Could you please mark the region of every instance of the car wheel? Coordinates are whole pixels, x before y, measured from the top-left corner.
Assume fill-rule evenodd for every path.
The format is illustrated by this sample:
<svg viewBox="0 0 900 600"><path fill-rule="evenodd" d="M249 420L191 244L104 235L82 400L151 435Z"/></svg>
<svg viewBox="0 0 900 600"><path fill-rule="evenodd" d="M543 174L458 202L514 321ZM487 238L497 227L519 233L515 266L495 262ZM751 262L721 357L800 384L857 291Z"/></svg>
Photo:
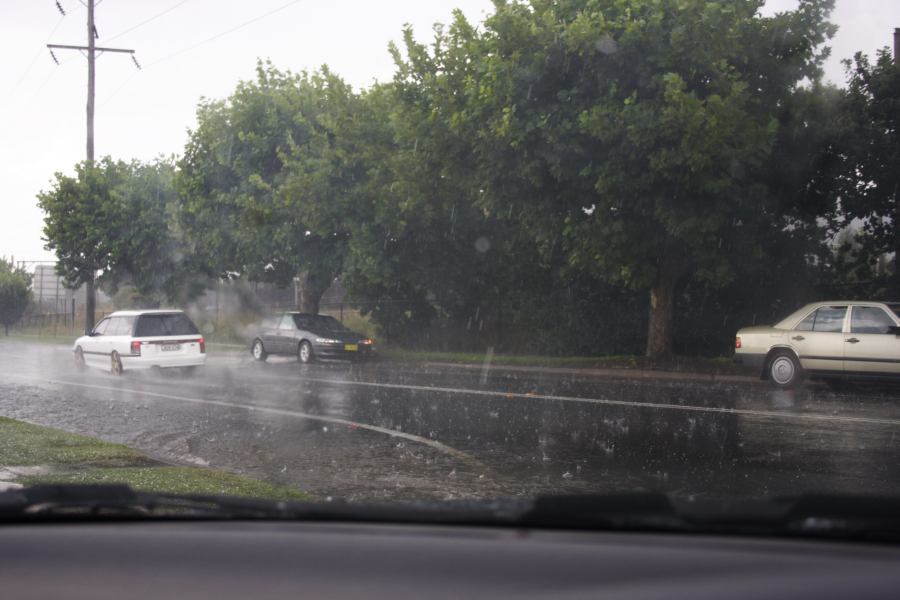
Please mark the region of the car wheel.
<svg viewBox="0 0 900 600"><path fill-rule="evenodd" d="M305 364L310 363L313 359L313 350L311 344L307 341L302 341L298 347L298 361Z"/></svg>
<svg viewBox="0 0 900 600"><path fill-rule="evenodd" d="M74 362L76 370L80 371L84 371L86 368L86 363L83 351L80 346L75 349L74 356Z"/></svg>
<svg viewBox="0 0 900 600"><path fill-rule="evenodd" d="M795 356L791 352L783 351L773 355L768 364L768 374L770 381L778 387L786 389L792 388L799 384L803 377L802 368Z"/></svg>
<svg viewBox="0 0 900 600"><path fill-rule="evenodd" d="M266 360L268 355L260 339L255 339L251 347L251 353L255 361L261 362Z"/></svg>
<svg viewBox="0 0 900 600"><path fill-rule="evenodd" d="M121 359L118 353L114 351L111 355L111 374L115 376L120 376L123 372L123 367Z"/></svg>

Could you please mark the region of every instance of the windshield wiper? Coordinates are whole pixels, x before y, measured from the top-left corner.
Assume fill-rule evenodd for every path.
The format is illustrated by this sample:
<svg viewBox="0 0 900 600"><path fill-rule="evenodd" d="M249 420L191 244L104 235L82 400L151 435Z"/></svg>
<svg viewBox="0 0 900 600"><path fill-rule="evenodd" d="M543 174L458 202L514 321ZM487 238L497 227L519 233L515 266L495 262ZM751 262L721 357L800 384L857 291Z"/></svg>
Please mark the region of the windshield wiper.
<svg viewBox="0 0 900 600"><path fill-rule="evenodd" d="M0 521L120 518L258 519L283 520L381 522L499 524L513 521L530 503L525 500L433 502L402 503L387 505L370 505L338 501L323 503L272 500L242 497L191 494L187 495L136 491L125 485L101 485L60 484L34 486L0 492Z"/></svg>
<svg viewBox="0 0 900 600"><path fill-rule="evenodd" d="M729 499L691 498L652 493L609 495L544 496L531 499L511 498L484 500L423 501L385 505L342 502L315 503L207 495L186 495L140 492L123 485L42 485L0 493L0 521L120 518L227 519L442 524L606 531L640 531L806 537L900 542L900 497L820 495Z"/></svg>
<svg viewBox="0 0 900 600"><path fill-rule="evenodd" d="M796 496L749 498L692 498L649 493L602 496L550 496L537 498L532 509L519 517L519 524L534 527L577 529L628 530L776 536L818 537L900 542L900 498L894 497L806 494Z"/></svg>
<svg viewBox="0 0 900 600"><path fill-rule="evenodd" d="M37 485L0 493L0 520L17 520L23 518L62 517L133 517L172 516L258 518L277 518L281 513L281 503L242 497L167 494L136 491L125 485L96 485L61 484L57 485Z"/></svg>

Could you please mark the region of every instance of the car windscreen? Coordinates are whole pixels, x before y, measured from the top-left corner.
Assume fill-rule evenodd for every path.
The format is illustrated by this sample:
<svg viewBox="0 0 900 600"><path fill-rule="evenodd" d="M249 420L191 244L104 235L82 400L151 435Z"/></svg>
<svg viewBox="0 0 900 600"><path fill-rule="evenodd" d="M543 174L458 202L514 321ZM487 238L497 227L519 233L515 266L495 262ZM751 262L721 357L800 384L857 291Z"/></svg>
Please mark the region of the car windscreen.
<svg viewBox="0 0 900 600"><path fill-rule="evenodd" d="M199 333L198 329L186 315L179 313L174 313L170 314L161 314L143 315L139 317L137 326L135 330L135 337L171 336L176 335L195 335Z"/></svg>
<svg viewBox="0 0 900 600"><path fill-rule="evenodd" d="M890 309L896 316L900 317L900 303L890 303L886 305L890 308Z"/></svg>
<svg viewBox="0 0 900 600"><path fill-rule="evenodd" d="M343 332L347 330L342 323L333 317L320 315L294 315L295 322L300 329L319 331L324 331Z"/></svg>

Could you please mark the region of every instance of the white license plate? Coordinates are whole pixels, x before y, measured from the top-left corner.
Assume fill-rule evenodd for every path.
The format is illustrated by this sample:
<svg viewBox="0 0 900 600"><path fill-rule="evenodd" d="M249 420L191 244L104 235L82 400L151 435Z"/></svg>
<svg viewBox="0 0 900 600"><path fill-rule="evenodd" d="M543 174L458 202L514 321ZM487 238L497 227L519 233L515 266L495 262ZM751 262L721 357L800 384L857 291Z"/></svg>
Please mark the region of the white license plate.
<svg viewBox="0 0 900 600"><path fill-rule="evenodd" d="M161 347L161 351L177 351L181 350L181 345L179 344L162 344Z"/></svg>

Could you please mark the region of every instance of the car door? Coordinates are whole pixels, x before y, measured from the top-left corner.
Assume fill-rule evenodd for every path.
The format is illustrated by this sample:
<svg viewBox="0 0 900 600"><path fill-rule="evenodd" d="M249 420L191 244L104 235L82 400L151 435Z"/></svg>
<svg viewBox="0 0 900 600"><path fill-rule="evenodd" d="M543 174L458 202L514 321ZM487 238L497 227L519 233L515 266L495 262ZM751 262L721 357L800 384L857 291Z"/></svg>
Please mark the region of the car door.
<svg viewBox="0 0 900 600"><path fill-rule="evenodd" d="M802 320L791 333L790 340L797 353L804 370L811 371L841 373L844 369L844 330L847 319L848 307L844 305L819 307Z"/></svg>
<svg viewBox="0 0 900 600"><path fill-rule="evenodd" d="M279 323L277 331L279 350L280 353L294 353L297 343L296 337L297 327L294 321L293 315L288 313L283 315Z"/></svg>
<svg viewBox="0 0 900 600"><path fill-rule="evenodd" d="M111 323L112 318L103 318L95 327L90 337L84 342L83 353L86 363L95 366L101 366L105 367L108 363L108 358L110 351L110 343L107 338L106 333Z"/></svg>
<svg viewBox="0 0 900 600"><path fill-rule="evenodd" d="M115 351L121 356L126 356L132 354L131 347L132 334L134 329L135 317L131 316L119 316L113 318L107 332L110 344L110 352Z"/></svg>
<svg viewBox="0 0 900 600"><path fill-rule="evenodd" d="M269 354L277 354L281 352L280 344L281 339L278 334L278 327L281 323L281 317L284 315L276 315L266 319L263 323L263 327L261 335L264 347Z"/></svg>
<svg viewBox="0 0 900 600"><path fill-rule="evenodd" d="M896 375L900 374L900 338L891 328L899 326L895 318L879 306L852 306L849 331L845 336L844 356L845 370L849 372Z"/></svg>

